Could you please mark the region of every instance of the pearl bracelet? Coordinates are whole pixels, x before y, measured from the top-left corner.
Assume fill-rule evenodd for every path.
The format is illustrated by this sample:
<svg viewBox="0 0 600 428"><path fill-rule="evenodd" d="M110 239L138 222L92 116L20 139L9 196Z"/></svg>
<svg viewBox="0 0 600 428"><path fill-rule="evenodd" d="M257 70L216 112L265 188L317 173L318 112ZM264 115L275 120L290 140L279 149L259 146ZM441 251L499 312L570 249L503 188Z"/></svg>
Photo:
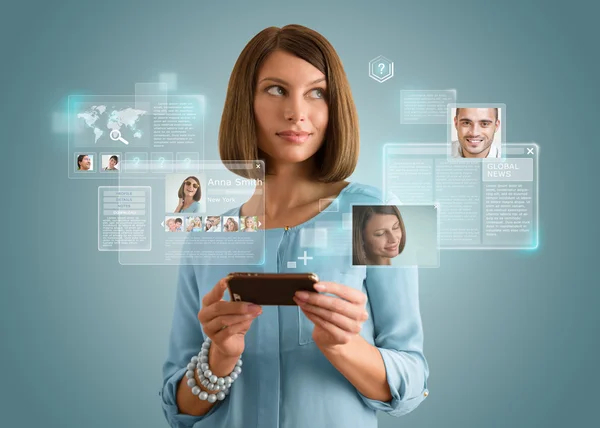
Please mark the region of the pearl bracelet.
<svg viewBox="0 0 600 428"><path fill-rule="evenodd" d="M206 338L202 345L202 350L196 355L192 357L190 362L187 366L186 377L188 378L187 385L192 389L192 393L198 396L200 400L206 400L211 403L224 400L229 393L229 389L233 383L238 377L241 372L242 361L241 357L237 362L233 370L227 377L218 377L212 373L209 367L208 358L210 346L212 342L210 338ZM196 369L201 385L211 391L220 391L215 394L210 394L206 391L202 391L196 382L194 374L194 369Z"/></svg>

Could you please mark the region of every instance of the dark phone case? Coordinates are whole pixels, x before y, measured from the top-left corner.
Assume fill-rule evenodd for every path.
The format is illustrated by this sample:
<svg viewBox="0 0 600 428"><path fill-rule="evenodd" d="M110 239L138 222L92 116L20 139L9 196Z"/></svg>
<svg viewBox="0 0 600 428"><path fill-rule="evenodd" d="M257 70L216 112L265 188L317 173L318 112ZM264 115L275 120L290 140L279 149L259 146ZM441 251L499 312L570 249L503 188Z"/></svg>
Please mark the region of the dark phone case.
<svg viewBox="0 0 600 428"><path fill-rule="evenodd" d="M228 287L232 301L241 301L253 303L261 305L296 305L293 299L295 292L301 290L316 292L313 286L318 280L317 274L274 274L252 273L235 273L229 275L228 283Z"/></svg>

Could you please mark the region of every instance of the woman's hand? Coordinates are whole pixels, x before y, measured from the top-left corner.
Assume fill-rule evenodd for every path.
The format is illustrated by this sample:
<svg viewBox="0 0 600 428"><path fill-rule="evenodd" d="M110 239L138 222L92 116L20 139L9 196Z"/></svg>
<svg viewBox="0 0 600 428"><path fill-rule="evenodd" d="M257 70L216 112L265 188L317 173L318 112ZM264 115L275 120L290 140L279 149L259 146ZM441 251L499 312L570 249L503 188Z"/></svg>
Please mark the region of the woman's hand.
<svg viewBox="0 0 600 428"><path fill-rule="evenodd" d="M296 292L294 300L300 307L304 313L315 325L312 337L317 345L322 349L334 348L349 343L352 338L360 333L363 323L369 318L365 307L368 297L362 292L347 286L331 282L319 282L313 286L318 292L325 292L339 296L335 297L322 294L302 291Z"/></svg>
<svg viewBox="0 0 600 428"><path fill-rule="evenodd" d="M255 305L243 302L230 302L222 300L227 284L226 278L222 278L210 292L206 294L202 301L202 307L198 314L198 318L206 335L212 340L212 344L219 352L223 357L238 357L243 353L245 345L244 339L246 334L255 318L262 314L262 309L259 305Z"/></svg>
<svg viewBox="0 0 600 428"><path fill-rule="evenodd" d="M179 198L179 202L174 212L178 213L182 210L184 202L184 200L183 198Z"/></svg>

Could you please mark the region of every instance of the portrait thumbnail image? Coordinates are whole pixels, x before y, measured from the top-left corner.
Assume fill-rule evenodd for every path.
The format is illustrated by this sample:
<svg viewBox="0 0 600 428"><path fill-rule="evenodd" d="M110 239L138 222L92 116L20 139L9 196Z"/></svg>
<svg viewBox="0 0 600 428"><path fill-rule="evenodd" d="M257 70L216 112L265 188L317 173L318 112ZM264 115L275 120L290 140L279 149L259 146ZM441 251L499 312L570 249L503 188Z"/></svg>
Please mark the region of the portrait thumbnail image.
<svg viewBox="0 0 600 428"><path fill-rule="evenodd" d="M258 228L258 217L256 216L241 216L240 219L241 231L244 232L257 232Z"/></svg>
<svg viewBox="0 0 600 428"><path fill-rule="evenodd" d="M404 222L398 207L393 205L382 205L380 206L353 206L352 215L352 251L353 265L391 265L393 259L402 253L406 244L406 232Z"/></svg>
<svg viewBox="0 0 600 428"><path fill-rule="evenodd" d="M202 213L206 212L205 196L203 193L204 185L204 174L193 175L179 174L170 174L165 177L165 213L174 213L193 214Z"/></svg>
<svg viewBox="0 0 600 428"><path fill-rule="evenodd" d="M120 167L119 162L119 154L101 154L101 170L104 172L118 172Z"/></svg>
<svg viewBox="0 0 600 428"><path fill-rule="evenodd" d="M166 216L165 219L164 223L165 231L168 232L183 232L183 222L184 220L182 216Z"/></svg>
<svg viewBox="0 0 600 428"><path fill-rule="evenodd" d="M224 232L236 232L240 231L240 227L239 222L240 222L239 217L235 216L224 216L223 219L224 222L222 227Z"/></svg>
<svg viewBox="0 0 600 428"><path fill-rule="evenodd" d="M94 155L86 153L76 153L75 164L75 170L79 172L90 172L94 171Z"/></svg>
<svg viewBox="0 0 600 428"><path fill-rule="evenodd" d="M186 232L202 232L203 227L202 218L203 217L197 216L187 216L186 221Z"/></svg>
<svg viewBox="0 0 600 428"><path fill-rule="evenodd" d="M502 116L502 108L491 108L479 107L475 108L465 107L451 109L451 116L450 153L452 158L502 158L502 130L501 126Z"/></svg>
<svg viewBox="0 0 600 428"><path fill-rule="evenodd" d="M222 232L221 216L207 216L206 218L205 231L208 232Z"/></svg>

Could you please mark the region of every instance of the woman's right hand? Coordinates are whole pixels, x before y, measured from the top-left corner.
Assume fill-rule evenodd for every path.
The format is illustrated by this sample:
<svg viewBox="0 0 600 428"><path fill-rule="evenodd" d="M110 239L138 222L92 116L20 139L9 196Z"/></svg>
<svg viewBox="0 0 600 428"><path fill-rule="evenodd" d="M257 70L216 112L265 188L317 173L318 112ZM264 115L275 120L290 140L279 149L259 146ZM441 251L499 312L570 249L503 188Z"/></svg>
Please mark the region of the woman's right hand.
<svg viewBox="0 0 600 428"><path fill-rule="evenodd" d="M202 301L202 307L198 314L198 318L206 335L212 340L211 348L214 346L219 353L224 357L239 357L243 353L245 345L245 335L254 320L262 313L262 309L259 305L255 305L244 302L232 302L221 300L227 287L227 279L223 277L210 292L206 294Z"/></svg>
<svg viewBox="0 0 600 428"><path fill-rule="evenodd" d="M184 199L183 198L179 198L179 202L175 210L173 211L177 213L180 212L183 207L184 201Z"/></svg>

